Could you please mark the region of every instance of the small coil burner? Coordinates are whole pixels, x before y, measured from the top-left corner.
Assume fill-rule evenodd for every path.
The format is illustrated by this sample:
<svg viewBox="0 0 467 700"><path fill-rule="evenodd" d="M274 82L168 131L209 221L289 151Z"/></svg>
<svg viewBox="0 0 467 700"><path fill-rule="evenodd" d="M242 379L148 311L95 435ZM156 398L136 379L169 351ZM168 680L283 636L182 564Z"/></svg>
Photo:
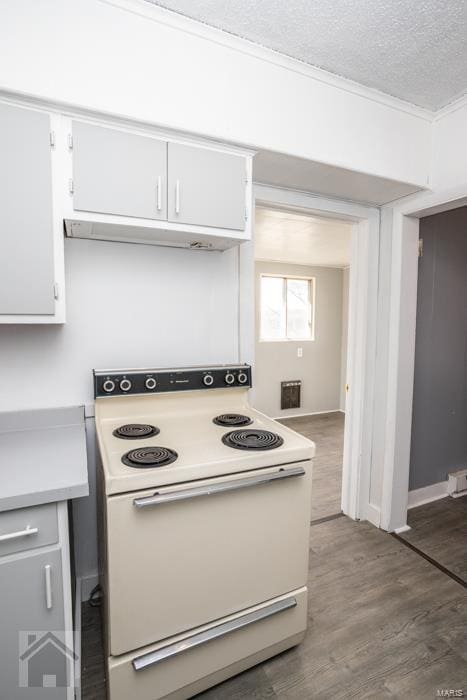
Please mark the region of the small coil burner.
<svg viewBox="0 0 467 700"><path fill-rule="evenodd" d="M178 455L175 451L165 447L159 446L155 446L153 447L147 447L131 450L122 457L122 462L128 466L138 468L152 468L165 466L175 461L178 457Z"/></svg>
<svg viewBox="0 0 467 700"><path fill-rule="evenodd" d="M216 425L223 426L243 426L251 424L254 421L248 416L240 414L229 413L227 414L222 414L214 418L213 421Z"/></svg>
<svg viewBox="0 0 467 700"><path fill-rule="evenodd" d="M247 450L264 450L273 449L279 447L283 444L283 438L272 432L264 430L246 429L248 430L235 430L225 434L222 438L223 443L228 446L236 449Z"/></svg>
<svg viewBox="0 0 467 700"><path fill-rule="evenodd" d="M128 424L121 426L113 431L113 436L124 439L140 439L152 437L159 434L160 430L156 427L148 424Z"/></svg>

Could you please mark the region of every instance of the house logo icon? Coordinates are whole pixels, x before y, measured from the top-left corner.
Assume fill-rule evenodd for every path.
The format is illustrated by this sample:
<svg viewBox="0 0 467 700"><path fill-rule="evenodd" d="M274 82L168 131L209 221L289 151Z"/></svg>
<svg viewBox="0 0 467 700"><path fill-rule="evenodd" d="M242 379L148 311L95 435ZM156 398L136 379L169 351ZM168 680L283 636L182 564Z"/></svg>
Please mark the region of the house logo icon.
<svg viewBox="0 0 467 700"><path fill-rule="evenodd" d="M19 678L19 687L28 688L56 688L74 686L74 663L78 658L74 651L65 644L65 632L20 632Z"/></svg>

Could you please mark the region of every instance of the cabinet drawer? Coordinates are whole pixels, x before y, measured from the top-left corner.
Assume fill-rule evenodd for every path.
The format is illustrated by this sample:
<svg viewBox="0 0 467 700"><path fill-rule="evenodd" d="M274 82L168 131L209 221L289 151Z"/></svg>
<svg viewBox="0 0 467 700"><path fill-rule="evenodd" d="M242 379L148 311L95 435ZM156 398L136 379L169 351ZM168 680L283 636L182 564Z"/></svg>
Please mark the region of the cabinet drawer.
<svg viewBox="0 0 467 700"><path fill-rule="evenodd" d="M41 505L8 511L0 513L0 557L35 548L56 543L58 539L57 507L55 503Z"/></svg>
<svg viewBox="0 0 467 700"><path fill-rule="evenodd" d="M303 638L307 619L307 588L302 588L286 595L219 621L215 624L192 630L189 634L180 636L124 656L109 658L109 693L112 700L158 700L165 697L174 700L184 700L233 675L300 642Z"/></svg>

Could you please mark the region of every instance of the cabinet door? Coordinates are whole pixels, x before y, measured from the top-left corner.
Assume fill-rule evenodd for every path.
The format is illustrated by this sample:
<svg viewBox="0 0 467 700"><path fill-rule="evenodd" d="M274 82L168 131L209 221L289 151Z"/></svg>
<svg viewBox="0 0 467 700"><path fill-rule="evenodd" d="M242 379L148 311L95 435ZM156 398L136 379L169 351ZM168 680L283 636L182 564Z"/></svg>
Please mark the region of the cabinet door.
<svg viewBox="0 0 467 700"><path fill-rule="evenodd" d="M0 314L21 315L53 315L55 310L51 164L50 123L48 114L0 103Z"/></svg>
<svg viewBox="0 0 467 700"><path fill-rule="evenodd" d="M75 210L120 215L150 219L167 219L167 194L166 183L167 161L167 146L166 142L143 136L80 122L73 121L73 205Z"/></svg>
<svg viewBox="0 0 467 700"><path fill-rule="evenodd" d="M172 222L238 230L244 230L245 224L246 163L244 157L181 144L169 143L168 148L168 219Z"/></svg>
<svg viewBox="0 0 467 700"><path fill-rule="evenodd" d="M0 697L10 700L26 700L31 697L35 700L66 700L66 688L41 687L37 685L32 688L19 687L20 660L19 656L26 651L30 652L28 668L29 674L29 685L37 684L40 676L41 685L44 681L43 676L50 676L52 670L44 660L45 651L33 653L34 633L40 633L35 639L40 640L46 631L62 631L64 627L64 611L61 554L59 548L52 551L23 557L9 558L0 563L0 676L1 680ZM30 633L29 638L21 634L21 646L20 647L20 633ZM44 670L41 675L41 662ZM60 667L60 658L56 661Z"/></svg>

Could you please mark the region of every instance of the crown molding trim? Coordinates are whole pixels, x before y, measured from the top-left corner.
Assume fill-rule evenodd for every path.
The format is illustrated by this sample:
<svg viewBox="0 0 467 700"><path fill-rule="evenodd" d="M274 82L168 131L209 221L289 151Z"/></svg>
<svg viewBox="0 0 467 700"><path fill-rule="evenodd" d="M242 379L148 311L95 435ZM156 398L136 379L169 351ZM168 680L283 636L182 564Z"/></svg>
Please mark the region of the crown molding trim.
<svg viewBox="0 0 467 700"><path fill-rule="evenodd" d="M433 122L437 122L443 118L467 106L467 94L464 94L444 107L438 110L434 115Z"/></svg>
<svg viewBox="0 0 467 700"><path fill-rule="evenodd" d="M185 16L179 13L154 5L146 0L96 0L101 4L107 5L125 11L217 44L309 78L360 97L429 122L433 121L436 113L387 94L375 89L364 86L356 82L331 73L252 42Z"/></svg>

